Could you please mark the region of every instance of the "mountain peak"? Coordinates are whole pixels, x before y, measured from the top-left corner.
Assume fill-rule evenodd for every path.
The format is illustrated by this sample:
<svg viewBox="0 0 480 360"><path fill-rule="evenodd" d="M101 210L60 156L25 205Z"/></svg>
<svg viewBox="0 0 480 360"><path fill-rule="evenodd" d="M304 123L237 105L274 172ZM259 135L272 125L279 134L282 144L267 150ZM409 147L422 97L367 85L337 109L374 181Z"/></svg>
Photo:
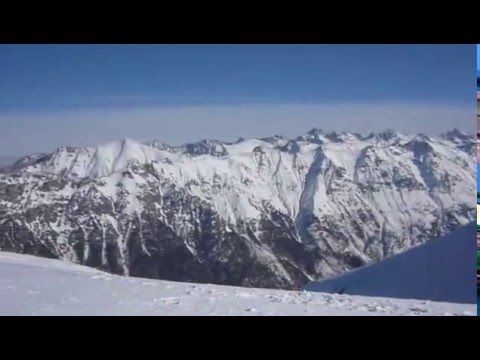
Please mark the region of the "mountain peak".
<svg viewBox="0 0 480 360"><path fill-rule="evenodd" d="M389 141L395 139L399 137L399 134L394 130L392 129L388 129L379 133L378 133L377 137L382 140Z"/></svg>
<svg viewBox="0 0 480 360"><path fill-rule="evenodd" d="M323 130L319 128L315 128L311 129L311 130L307 132L307 134L312 136L316 136L324 134Z"/></svg>
<svg viewBox="0 0 480 360"><path fill-rule="evenodd" d="M280 142L284 142L287 140L284 136L278 135L273 135L275 136L265 137L260 138L261 141L267 142L271 144L277 144Z"/></svg>
<svg viewBox="0 0 480 360"><path fill-rule="evenodd" d="M299 136L294 140L301 141L307 141L312 143L321 144L324 142L324 133L321 129L317 128L313 128L304 135Z"/></svg>
<svg viewBox="0 0 480 360"><path fill-rule="evenodd" d="M223 143L216 140L211 140L205 139L198 142L186 144L184 147L185 151L184 152L192 156L209 155L220 157L227 155L228 153Z"/></svg>
<svg viewBox="0 0 480 360"><path fill-rule="evenodd" d="M170 152L174 152L176 148L160 140L156 139L152 141L150 141L145 143L145 145L161 150Z"/></svg>
<svg viewBox="0 0 480 360"><path fill-rule="evenodd" d="M333 142L340 142L357 139L364 139L361 135L348 132L344 131L341 132L335 131L329 133L324 135L327 139Z"/></svg>
<svg viewBox="0 0 480 360"><path fill-rule="evenodd" d="M431 140L431 138L425 134L421 133L420 133L416 135L415 134L414 140L424 142L430 142Z"/></svg>
<svg viewBox="0 0 480 360"><path fill-rule="evenodd" d="M460 140L466 140L473 139L473 137L468 135L467 133L461 131L456 128L453 129L453 130L443 133L440 136L442 139L452 141L454 142Z"/></svg>

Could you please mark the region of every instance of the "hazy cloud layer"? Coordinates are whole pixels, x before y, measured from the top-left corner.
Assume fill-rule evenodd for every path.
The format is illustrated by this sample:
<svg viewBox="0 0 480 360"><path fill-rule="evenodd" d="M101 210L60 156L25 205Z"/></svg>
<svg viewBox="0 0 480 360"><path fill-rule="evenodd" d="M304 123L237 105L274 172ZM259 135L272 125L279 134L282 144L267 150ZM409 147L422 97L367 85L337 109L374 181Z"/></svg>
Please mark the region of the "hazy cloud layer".
<svg viewBox="0 0 480 360"><path fill-rule="evenodd" d="M61 145L85 146L125 138L146 141L156 139L175 145L205 139L216 139L232 141L242 137L246 138L267 136L276 134L292 137L302 134L314 127L322 128L328 131L348 131L366 134L391 129L404 133L423 133L434 135L454 128L474 134L474 104L470 105L445 105L418 103L344 104L319 105L315 104L246 104L207 106L122 108L69 111L38 114L0 114L0 121L0 155L23 155L35 152L49 152Z"/></svg>

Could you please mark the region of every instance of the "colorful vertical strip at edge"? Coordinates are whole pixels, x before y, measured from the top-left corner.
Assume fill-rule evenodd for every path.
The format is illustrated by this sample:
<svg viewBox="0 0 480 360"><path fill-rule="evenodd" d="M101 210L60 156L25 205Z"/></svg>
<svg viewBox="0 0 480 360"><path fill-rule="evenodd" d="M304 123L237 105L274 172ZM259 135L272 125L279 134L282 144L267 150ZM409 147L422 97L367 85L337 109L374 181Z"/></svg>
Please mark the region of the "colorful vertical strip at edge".
<svg viewBox="0 0 480 360"><path fill-rule="evenodd" d="M479 290L480 286L480 275L479 277L480 269L480 223L479 219L480 209L480 205L478 204L480 200L477 193L477 290Z"/></svg>

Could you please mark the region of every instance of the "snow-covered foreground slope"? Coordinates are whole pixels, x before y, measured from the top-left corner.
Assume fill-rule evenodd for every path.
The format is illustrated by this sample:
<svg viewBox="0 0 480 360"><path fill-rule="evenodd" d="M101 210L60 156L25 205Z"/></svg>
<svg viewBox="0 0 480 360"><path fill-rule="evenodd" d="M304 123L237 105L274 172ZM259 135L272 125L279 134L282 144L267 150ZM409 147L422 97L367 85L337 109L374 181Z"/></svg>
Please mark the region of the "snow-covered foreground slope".
<svg viewBox="0 0 480 360"><path fill-rule="evenodd" d="M404 300L290 291L244 288L214 285L203 285L117 276L89 268L60 261L4 252L0 252L0 315L196 315L348 315L353 316L378 315L476 315L476 305L437 303L425 301Z"/></svg>
<svg viewBox="0 0 480 360"><path fill-rule="evenodd" d="M307 290L332 293L341 292L352 295L382 296L400 298L426 299L434 301L443 301L475 304L477 299L476 286L476 263L475 259L476 249L476 224L472 222L445 236L428 241L427 243L380 262L319 283L312 283L306 286Z"/></svg>
<svg viewBox="0 0 480 360"><path fill-rule="evenodd" d="M20 159L11 167L0 170L0 250L58 258L119 274L168 280L268 288L301 289L307 282L320 280L382 259L449 232L474 220L475 212L472 196L476 187L475 150L475 137L454 130L436 138L423 135L405 135L390 131L366 135L347 133L325 133L318 129L313 130L294 139L279 137L241 140L234 143L207 140L175 147L156 141L144 144L126 140L84 148L62 147L49 154L36 154Z"/></svg>

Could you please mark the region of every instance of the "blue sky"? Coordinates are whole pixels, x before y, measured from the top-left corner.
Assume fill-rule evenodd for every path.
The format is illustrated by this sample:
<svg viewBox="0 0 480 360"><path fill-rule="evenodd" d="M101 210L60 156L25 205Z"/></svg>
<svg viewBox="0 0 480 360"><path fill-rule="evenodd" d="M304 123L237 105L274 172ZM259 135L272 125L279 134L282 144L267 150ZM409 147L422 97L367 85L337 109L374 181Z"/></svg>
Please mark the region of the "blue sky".
<svg viewBox="0 0 480 360"><path fill-rule="evenodd" d="M477 43L477 71L479 71L480 69L480 47Z"/></svg>
<svg viewBox="0 0 480 360"><path fill-rule="evenodd" d="M269 134L297 135L314 126L340 131L353 129L365 133L391 128L406 132L437 133L454 127L473 132L473 118L476 87L473 74L475 56L474 45L142 45L0 45L0 125L5 130L0 133L0 155L18 155L39 151L49 151L60 145L89 145L118 138L128 137L142 141L157 138L173 144L213 137L230 140L243 136L263 136Z"/></svg>
<svg viewBox="0 0 480 360"><path fill-rule="evenodd" d="M478 175L477 178L477 192L480 192L480 178ZM480 164L477 163L477 175L480 171Z"/></svg>

